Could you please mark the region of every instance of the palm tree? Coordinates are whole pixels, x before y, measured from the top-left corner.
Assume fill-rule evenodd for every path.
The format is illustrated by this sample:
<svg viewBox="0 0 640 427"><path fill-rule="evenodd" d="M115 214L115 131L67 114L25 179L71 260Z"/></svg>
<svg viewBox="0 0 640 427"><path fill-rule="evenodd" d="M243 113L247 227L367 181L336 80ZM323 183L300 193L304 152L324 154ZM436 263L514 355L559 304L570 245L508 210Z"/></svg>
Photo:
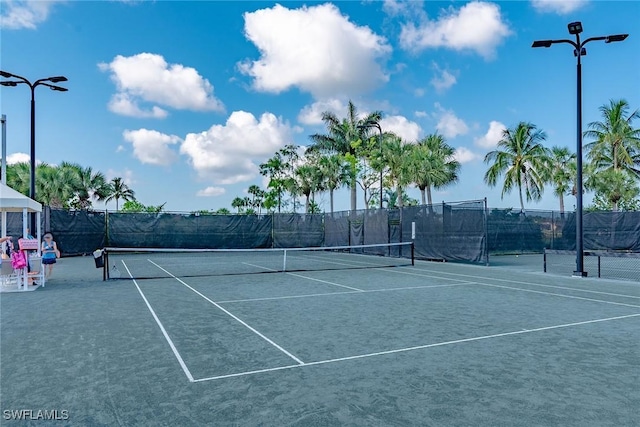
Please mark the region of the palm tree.
<svg viewBox="0 0 640 427"><path fill-rule="evenodd" d="M422 204L432 205L432 200L431 187L439 189L458 181L458 175L461 165L454 157L455 149L447 144L443 136L436 133L436 134L429 135L419 141L413 148L410 163L412 180L420 190L422 199Z"/></svg>
<svg viewBox="0 0 640 427"><path fill-rule="evenodd" d="M36 192L38 201L53 208L68 208L70 200L73 198L74 194L80 183L79 178L74 169L68 167L58 166L52 166L45 164L41 164L36 170Z"/></svg>
<svg viewBox="0 0 640 427"><path fill-rule="evenodd" d="M237 213L239 214L244 206L244 199L240 197L236 197L232 200L231 205L232 207L237 209Z"/></svg>
<svg viewBox="0 0 640 427"><path fill-rule="evenodd" d="M616 170L621 169L635 176L640 178L640 128L633 128L632 121L640 117L639 109L629 114L629 103L624 99L616 101L611 100L609 104L599 107L604 120L588 123L589 130L584 133L584 136L594 140L584 146L588 151L587 157L596 170L612 169Z"/></svg>
<svg viewBox="0 0 640 427"><path fill-rule="evenodd" d="M279 151L275 155L266 162L259 165L261 175L269 177L268 187L273 192L271 196L275 195L276 204L278 213L281 213L282 201L282 196L286 190L287 182L287 171L288 167L283 157Z"/></svg>
<svg viewBox="0 0 640 427"><path fill-rule="evenodd" d="M218 209L213 213L217 214L222 215L229 215L231 213L227 208L223 207Z"/></svg>
<svg viewBox="0 0 640 427"><path fill-rule="evenodd" d="M301 194L305 196L305 213L310 213L310 196L321 188L321 184L318 178L321 176L319 168L317 166L310 164L305 164L298 167L295 171L297 185Z"/></svg>
<svg viewBox="0 0 640 427"><path fill-rule="evenodd" d="M25 195L29 195L30 183L30 164L26 162L21 162L11 165L7 165L7 182L8 186Z"/></svg>
<svg viewBox="0 0 640 427"><path fill-rule="evenodd" d="M553 185L555 195L558 196L560 205L560 214L564 216L564 195L572 193L575 189L576 155L570 151L567 147L563 147L553 146L550 152L549 176L547 182Z"/></svg>
<svg viewBox="0 0 640 427"><path fill-rule="evenodd" d="M404 143L400 137L392 134L387 134L383 142L382 159L388 170L388 178L396 188L397 200L397 207L403 208L403 197L404 189L411 181L410 168L408 160L415 145Z"/></svg>
<svg viewBox="0 0 640 427"><path fill-rule="evenodd" d="M348 181L351 191L351 211L357 210L357 157L356 144L369 138L372 133L372 128L365 126L370 123L379 121L383 114L377 110L360 119L357 109L351 100L349 101L347 117L341 120L332 112L328 111L322 112L322 119L326 126L327 130L327 134L315 134L310 137L313 143L310 148L326 154L339 154L344 156L349 161L350 165Z"/></svg>
<svg viewBox="0 0 640 427"><path fill-rule="evenodd" d="M514 129L504 129L502 138L498 143L497 149L486 154L484 163L493 163L486 172L484 178L485 182L492 187L496 185L499 177L504 174L504 179L501 197L510 192L514 186L518 186L521 212L524 212L523 187L527 201L540 200L544 190L545 177L548 173L548 150L541 144L546 138L546 134L531 123L520 122Z"/></svg>
<svg viewBox="0 0 640 427"><path fill-rule="evenodd" d="M105 199L109 192L109 187L104 175L100 172L94 172L91 167L83 167L78 164L63 162L60 167L64 168L68 168L76 175L78 179L75 197L77 205L80 209L89 209L91 206L91 198L101 201Z"/></svg>
<svg viewBox="0 0 640 427"><path fill-rule="evenodd" d="M119 200L122 199L126 201L130 201L135 199L135 194L124 181L121 177L117 177L112 179L106 192L104 199L106 203L110 202L112 200L116 200L116 211L119 210Z"/></svg>
<svg viewBox="0 0 640 427"><path fill-rule="evenodd" d="M319 163L320 172L323 177L326 188L329 192L330 204L330 211L332 215L334 212L334 191L338 188L344 185L348 178L348 171L346 163L343 157L337 153L332 155L324 156L320 158Z"/></svg>

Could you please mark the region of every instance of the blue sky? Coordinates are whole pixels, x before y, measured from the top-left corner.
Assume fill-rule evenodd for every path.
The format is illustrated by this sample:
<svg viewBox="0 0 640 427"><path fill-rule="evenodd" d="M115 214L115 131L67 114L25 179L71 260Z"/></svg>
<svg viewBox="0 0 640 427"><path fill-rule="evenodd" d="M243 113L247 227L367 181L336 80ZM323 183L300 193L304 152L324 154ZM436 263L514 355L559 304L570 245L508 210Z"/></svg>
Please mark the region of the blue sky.
<svg viewBox="0 0 640 427"><path fill-rule="evenodd" d="M443 133L463 164L459 184L434 193L434 202L488 198L489 206L518 207L517 192L500 198L500 188L488 188L483 182L485 154L494 147L503 126L512 127L522 120L533 123L548 133L547 145L569 146L575 152L575 61L569 45L556 45L549 49L531 49L532 40L568 38L567 23L581 20L586 37L630 32L625 43L589 43L583 62L583 100L584 124L599 119L598 107L612 99L626 98L633 109L640 108L640 33L636 34L640 15L640 1L503 1L499 2L377 1L322 2L124 1L2 1L1 69L33 80L54 75L66 75L69 93L53 92L44 87L37 88L37 160L49 163L77 162L105 172L108 177L124 176L143 204L166 204L166 210L181 211L226 207L251 184L265 185L256 166L284 144L308 145L308 135L324 131L318 115L328 109L344 115L346 101L353 100L361 112L383 110L383 127L411 141L436 131ZM7 115L8 161L29 159L29 92L27 86L1 89L1 111ZM541 202L525 204L528 209L558 209L558 202L548 187ZM349 198L346 190L336 195L336 209L348 209ZM318 198L328 211L328 195ZM566 206L570 210L576 201L568 196Z"/></svg>

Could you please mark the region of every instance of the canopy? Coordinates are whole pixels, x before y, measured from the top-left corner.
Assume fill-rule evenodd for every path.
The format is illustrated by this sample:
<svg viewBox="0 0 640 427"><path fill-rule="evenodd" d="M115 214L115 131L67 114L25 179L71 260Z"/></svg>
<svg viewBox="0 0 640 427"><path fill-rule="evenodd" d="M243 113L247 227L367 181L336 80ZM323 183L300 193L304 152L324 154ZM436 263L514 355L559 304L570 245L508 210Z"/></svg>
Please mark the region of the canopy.
<svg viewBox="0 0 640 427"><path fill-rule="evenodd" d="M4 184L0 183L0 211L5 212L22 212L25 208L29 212L42 212L42 205L26 196L11 188Z"/></svg>

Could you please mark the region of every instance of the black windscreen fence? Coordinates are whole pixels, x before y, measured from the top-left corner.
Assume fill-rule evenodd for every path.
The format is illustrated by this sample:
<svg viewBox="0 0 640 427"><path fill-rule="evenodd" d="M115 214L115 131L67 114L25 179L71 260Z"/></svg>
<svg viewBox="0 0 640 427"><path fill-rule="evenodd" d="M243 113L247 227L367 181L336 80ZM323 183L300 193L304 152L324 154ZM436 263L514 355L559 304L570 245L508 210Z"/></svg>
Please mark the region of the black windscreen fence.
<svg viewBox="0 0 640 427"><path fill-rule="evenodd" d="M185 213L112 213L87 211L45 210L42 221L43 231L52 231L64 255L87 254L100 247L227 249L321 247L408 242L413 241L417 258L426 259L486 263L489 254L542 253L544 249L575 250L575 216L573 212L561 213L554 211L529 211L522 213L509 209L486 209L484 201L467 202L451 202L431 205L406 207L402 209L376 209L317 214L213 215ZM586 212L584 218L584 250L598 250L640 252L640 212ZM22 214L7 213L8 235L21 236ZM399 251L394 246L387 251Z"/></svg>

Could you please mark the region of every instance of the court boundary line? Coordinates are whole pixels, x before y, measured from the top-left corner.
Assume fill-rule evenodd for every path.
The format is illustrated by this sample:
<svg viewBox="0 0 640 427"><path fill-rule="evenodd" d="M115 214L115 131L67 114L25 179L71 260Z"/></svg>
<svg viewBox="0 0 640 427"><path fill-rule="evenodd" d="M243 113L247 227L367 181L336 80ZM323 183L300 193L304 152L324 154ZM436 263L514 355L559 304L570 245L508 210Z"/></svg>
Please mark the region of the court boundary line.
<svg viewBox="0 0 640 427"><path fill-rule="evenodd" d="M518 287L508 287L510 286L492 284L479 282L472 282L478 285L483 286L505 289L548 295L581 300L610 304L635 308L640 308L640 305L635 305L617 302L577 296L561 294L537 290L517 288Z"/></svg>
<svg viewBox="0 0 640 427"><path fill-rule="evenodd" d="M451 275L474 279L491 280L510 283L553 288L589 293L600 294L612 296L616 296L626 298L640 299L640 296L605 292L603 291L597 291L586 289L576 288L567 286L551 285L507 279L479 276L467 274L438 271L437 272L416 266L415 269L420 271L424 271L432 273ZM524 274L533 274L531 273L525 272Z"/></svg>
<svg viewBox="0 0 640 427"><path fill-rule="evenodd" d="M139 286L136 279L134 279L129 269L124 260L122 260L122 264L123 264L127 272L130 276L132 278L133 282L144 301L146 305L160 329L165 339L168 343L171 349L179 363L183 371L187 377L190 382L194 382L194 378L191 373L187 366L167 332L162 323Z"/></svg>
<svg viewBox="0 0 640 427"><path fill-rule="evenodd" d="M566 286L550 285L506 279L497 278L456 273L429 270L415 266L409 268L423 272L439 274L445 274L459 276L473 279L492 280L510 283L527 285L566 290L588 293L635 299L640 299L640 296L631 295L608 292L577 288ZM401 271L410 267L400 266L398 270L387 268L380 269L392 273L397 273L411 275L415 275L427 277L438 278L445 280L463 280L439 276L431 274L427 275L406 271ZM347 264L343 262L331 261L326 261L316 257L310 256L306 258L314 259L328 263L351 266L364 265L377 265L377 264L360 261L348 261L356 264Z"/></svg>
<svg viewBox="0 0 640 427"><path fill-rule="evenodd" d="M151 260L147 260L151 263L171 276L183 285L222 311L228 315L277 349L295 361L300 365L306 364L300 359L269 338L229 311L194 288L185 282Z"/></svg>
<svg viewBox="0 0 640 427"><path fill-rule="evenodd" d="M338 358L328 359L312 362L308 362L301 365L287 365L278 367L227 374L196 379L194 383L246 376L255 374L285 370L297 368L328 364L379 356L401 353L444 346L484 340L509 336L519 335L578 326L630 318L639 317L640 313L634 313L634 314L589 320L521 330L461 339L396 349L382 351Z"/></svg>
<svg viewBox="0 0 640 427"><path fill-rule="evenodd" d="M312 297L316 297L338 295L345 295L365 293L387 292L407 290L426 289L431 288L450 287L474 284L476 282L461 282L461 283L437 285L431 285L417 286L393 288L387 288L356 291L331 292L310 294L292 295L276 297L271 297L253 298L230 300L218 301L219 304L227 304L247 302L294 299Z"/></svg>

